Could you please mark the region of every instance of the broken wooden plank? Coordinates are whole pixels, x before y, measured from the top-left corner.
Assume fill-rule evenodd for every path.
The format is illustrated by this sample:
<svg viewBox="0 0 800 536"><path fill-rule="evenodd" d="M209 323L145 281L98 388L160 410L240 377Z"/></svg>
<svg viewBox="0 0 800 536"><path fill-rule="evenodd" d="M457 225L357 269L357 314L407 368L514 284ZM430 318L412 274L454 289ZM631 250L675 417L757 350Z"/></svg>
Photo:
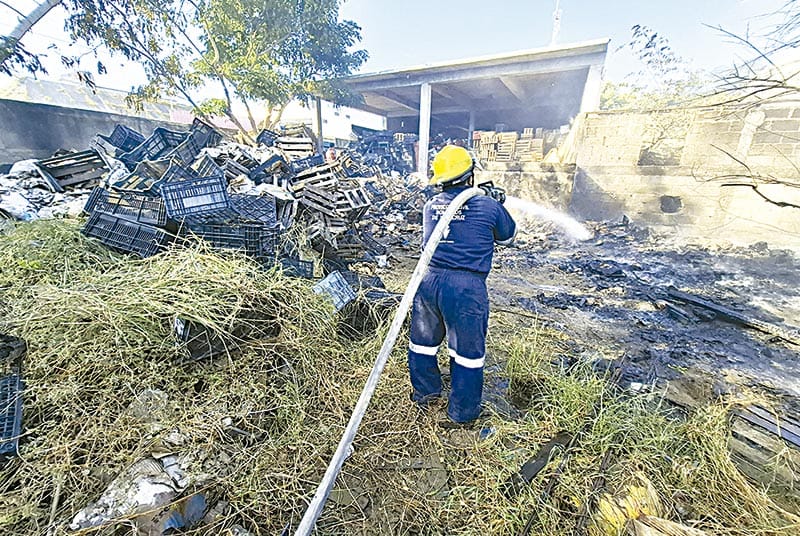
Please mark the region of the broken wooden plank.
<svg viewBox="0 0 800 536"><path fill-rule="evenodd" d="M91 182L103 175L108 169L105 162L97 152L93 150L75 152L37 161L36 166L42 176L50 185L54 191L63 192L65 187Z"/></svg>
<svg viewBox="0 0 800 536"><path fill-rule="evenodd" d="M758 406L750 406L734 412L737 416L756 426L760 427L790 443L800 449L800 423L788 417L784 417L778 418L767 410Z"/></svg>
<svg viewBox="0 0 800 536"><path fill-rule="evenodd" d="M786 328L762 321L717 304L700 297L674 289L667 290L667 297L697 306L705 308L719 315L721 319L755 329L774 336L791 343L800 346L800 333L796 329Z"/></svg>

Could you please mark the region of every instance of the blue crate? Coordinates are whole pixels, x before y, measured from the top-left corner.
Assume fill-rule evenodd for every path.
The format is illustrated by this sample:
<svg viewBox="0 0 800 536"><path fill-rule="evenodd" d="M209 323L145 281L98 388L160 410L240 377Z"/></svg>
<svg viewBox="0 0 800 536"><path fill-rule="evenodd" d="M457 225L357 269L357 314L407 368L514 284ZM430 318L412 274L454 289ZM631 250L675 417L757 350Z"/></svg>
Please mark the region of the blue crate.
<svg viewBox="0 0 800 536"><path fill-rule="evenodd" d="M335 311L339 311L356 298L356 295L345 279L338 271L334 271L321 281L312 287L315 294L323 294L329 297L333 304Z"/></svg>
<svg viewBox="0 0 800 536"><path fill-rule="evenodd" d="M185 132L177 132L159 127L154 130L152 135L132 150L119 156L119 158L131 171L140 162L147 160L157 160L165 157L183 142L190 134Z"/></svg>
<svg viewBox="0 0 800 536"><path fill-rule="evenodd" d="M136 254L143 258L149 257L161 251L171 239L170 235L164 230L144 224L130 221L100 212L95 212L89 219L82 230L83 235L99 239L105 245L119 251Z"/></svg>
<svg viewBox="0 0 800 536"><path fill-rule="evenodd" d="M267 227L262 224L244 221L229 221L222 223L202 221L192 218L187 224L190 231L210 244L213 248L236 250L258 259L265 259L274 258L277 242L278 234L275 229Z"/></svg>
<svg viewBox="0 0 800 536"><path fill-rule="evenodd" d="M180 144L167 154L173 159L173 160L186 166L190 166L203 148L206 140L207 135L199 131L192 131Z"/></svg>
<svg viewBox="0 0 800 536"><path fill-rule="evenodd" d="M99 187L92 190L83 211L90 215L99 212L131 221L160 227L166 225L167 217L164 202L160 197L153 197L134 192L128 192L110 191Z"/></svg>
<svg viewBox="0 0 800 536"><path fill-rule="evenodd" d="M253 221L257 221L269 227L275 227L278 225L276 209L276 202L274 197L270 195L257 196L241 194L233 194L231 198L232 207L242 218Z"/></svg>
<svg viewBox="0 0 800 536"><path fill-rule="evenodd" d="M118 149L122 152L126 152L131 151L144 142L145 138L141 133L123 125L115 125L115 127L110 136L100 135L99 136Z"/></svg>
<svg viewBox="0 0 800 536"><path fill-rule="evenodd" d="M24 386L20 373L13 373L0 378L0 456L12 456L16 454L22 427L22 398Z"/></svg>
<svg viewBox="0 0 800 536"><path fill-rule="evenodd" d="M303 158L291 161L290 165L292 172L297 173L304 170L320 165L324 164L324 157L320 154L316 154L308 157Z"/></svg>
<svg viewBox="0 0 800 536"><path fill-rule="evenodd" d="M144 161L139 163L130 174L112 184L114 188L126 190L132 190L145 191L149 190L158 183L171 164L170 160L159 160L157 161Z"/></svg>
<svg viewBox="0 0 800 536"><path fill-rule="evenodd" d="M280 257L278 262L282 267L284 275L301 278L309 279L313 279L314 275L314 263L310 261L304 261L296 258L286 257Z"/></svg>
<svg viewBox="0 0 800 536"><path fill-rule="evenodd" d="M199 118L195 118L192 123L190 130L193 132L197 132L203 135L201 146L202 148L207 147L213 147L219 145L223 138L222 134L216 130L213 126Z"/></svg>
<svg viewBox="0 0 800 536"><path fill-rule="evenodd" d="M230 198L227 193L227 184L224 178L218 177L204 177L204 178L163 183L160 188L165 203L168 216L173 219L180 220L187 216L200 215L211 213L231 207Z"/></svg>
<svg viewBox="0 0 800 536"><path fill-rule="evenodd" d="M224 171L214 160L205 153L202 157L192 164L191 169L195 170L199 177L208 177L213 176L224 177Z"/></svg>
<svg viewBox="0 0 800 536"><path fill-rule="evenodd" d="M259 133L256 139L257 143L268 147L273 146L278 137L281 135L271 130L265 129Z"/></svg>

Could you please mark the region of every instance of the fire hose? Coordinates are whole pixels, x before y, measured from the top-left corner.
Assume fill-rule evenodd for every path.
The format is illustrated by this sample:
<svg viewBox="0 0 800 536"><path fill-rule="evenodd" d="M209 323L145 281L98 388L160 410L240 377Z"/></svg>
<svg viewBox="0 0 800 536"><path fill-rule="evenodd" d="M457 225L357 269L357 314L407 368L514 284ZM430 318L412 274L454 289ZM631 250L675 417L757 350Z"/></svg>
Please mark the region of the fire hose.
<svg viewBox="0 0 800 536"><path fill-rule="evenodd" d="M296 531L294 536L309 536L313 530L343 464L348 455L359 426L377 386L380 377L389 358L418 288L427 271L431 259L449 224L459 209L470 199L478 195L488 195L496 199L505 198L504 191L489 184L470 188L458 194L450 203L431 234L412 275L375 362L350 419L324 475Z"/></svg>

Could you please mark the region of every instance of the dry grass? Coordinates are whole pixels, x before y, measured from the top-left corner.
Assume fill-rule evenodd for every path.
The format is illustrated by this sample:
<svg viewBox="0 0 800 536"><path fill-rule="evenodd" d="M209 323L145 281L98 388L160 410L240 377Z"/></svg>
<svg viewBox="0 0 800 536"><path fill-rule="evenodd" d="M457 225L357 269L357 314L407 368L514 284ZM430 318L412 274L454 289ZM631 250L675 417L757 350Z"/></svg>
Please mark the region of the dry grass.
<svg viewBox="0 0 800 536"><path fill-rule="evenodd" d="M13 536L46 533L55 492L59 488L54 534L62 533L74 513L98 497L110 480L134 461L162 447L176 429L185 440L180 452L195 454L196 466L209 475L192 488L229 501L228 513L197 534L219 534L236 522L258 534L273 535L300 518L335 448L383 338L342 329L326 303L309 291L310 283L263 271L246 259L215 254L201 249L177 249L148 260L121 259L80 238L73 223L20 226L23 236L38 236L44 251L62 252L37 256L37 269L1 268L6 328L28 340L30 349L26 363L25 433L19 457L0 469L0 532ZM510 378L510 394L527 412L519 423L492 417L495 433L487 440L454 447L452 434L440 431L434 414L420 414L409 401L405 351L401 342L387 367L337 486L354 490L355 500L330 501L318 525L320 534L517 534L531 514L535 514L533 535L572 534L580 506L587 500L602 457L610 447L615 455L606 476L610 493L623 488L641 470L655 485L671 519L691 522L715 535L798 534L798 517L779 508L766 493L745 480L731 463L727 451L728 430L725 406L711 406L683 421L672 419L653 396L622 397L582 362L566 370L550 363L559 350L558 336L504 314L493 315L489 352L506 370L489 373ZM558 430L583 431L582 440L570 454L551 496L540 497L561 459L554 460L520 497L510 501L501 494L501 483ZM181 352L170 331L175 316L197 320L223 334L239 351L210 363L175 364ZM130 402L148 388L165 392L169 401L147 418L130 414ZM5 268L22 241L15 235L0 239L0 264ZM438 492L431 478L446 470L447 485ZM221 424L228 417L243 434ZM118 534L133 534L125 525Z"/></svg>

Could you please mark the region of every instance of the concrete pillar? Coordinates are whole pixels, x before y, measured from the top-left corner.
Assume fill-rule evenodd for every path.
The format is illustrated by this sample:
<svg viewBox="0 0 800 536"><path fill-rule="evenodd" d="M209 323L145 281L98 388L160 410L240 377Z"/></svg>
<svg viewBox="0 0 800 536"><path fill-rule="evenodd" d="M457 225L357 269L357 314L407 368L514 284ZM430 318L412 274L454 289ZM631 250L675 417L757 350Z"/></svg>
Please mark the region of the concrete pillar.
<svg viewBox="0 0 800 536"><path fill-rule="evenodd" d="M423 83L420 87L419 141L417 159L417 171L421 173L426 178L428 174L428 150L430 139L431 100L431 85L428 83Z"/></svg>
<svg viewBox="0 0 800 536"><path fill-rule="evenodd" d="M603 65L593 65L589 68L580 108L580 112L587 112L596 111L599 109L602 87L603 69Z"/></svg>
<svg viewBox="0 0 800 536"><path fill-rule="evenodd" d="M322 117L322 111L321 98L316 96L316 105L317 141L317 152L321 154L323 153L324 144L323 140Z"/></svg>
<svg viewBox="0 0 800 536"><path fill-rule="evenodd" d="M475 110L470 110L469 114L468 137L468 148L472 150L473 144L473 134L475 130Z"/></svg>

